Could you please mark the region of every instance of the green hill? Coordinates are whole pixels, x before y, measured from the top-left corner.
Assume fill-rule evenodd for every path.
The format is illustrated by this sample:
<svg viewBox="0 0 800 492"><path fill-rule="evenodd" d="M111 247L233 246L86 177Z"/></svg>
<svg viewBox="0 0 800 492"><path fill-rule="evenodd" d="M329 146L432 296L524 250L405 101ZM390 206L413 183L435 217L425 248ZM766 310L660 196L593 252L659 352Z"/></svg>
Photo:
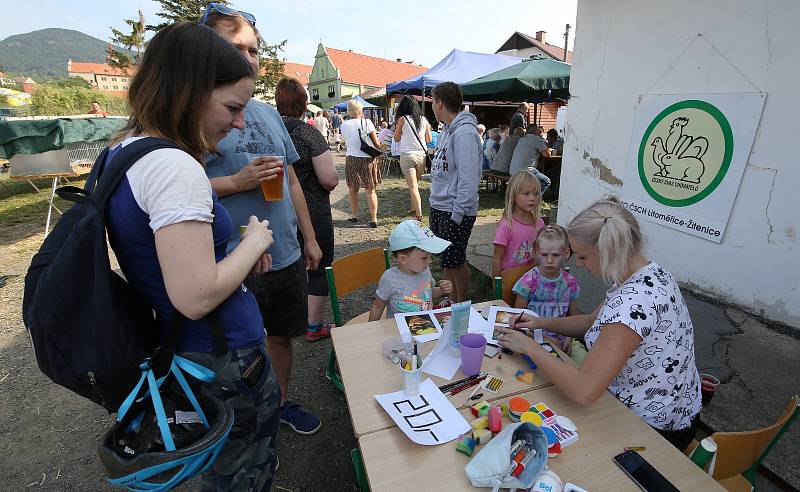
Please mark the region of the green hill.
<svg viewBox="0 0 800 492"><path fill-rule="evenodd" d="M3 72L12 75L28 76L39 82L51 79L67 77L67 61L70 57L74 61L102 63L105 59L109 43L74 30L55 28L48 28L24 34L10 36L0 42L0 64Z"/></svg>

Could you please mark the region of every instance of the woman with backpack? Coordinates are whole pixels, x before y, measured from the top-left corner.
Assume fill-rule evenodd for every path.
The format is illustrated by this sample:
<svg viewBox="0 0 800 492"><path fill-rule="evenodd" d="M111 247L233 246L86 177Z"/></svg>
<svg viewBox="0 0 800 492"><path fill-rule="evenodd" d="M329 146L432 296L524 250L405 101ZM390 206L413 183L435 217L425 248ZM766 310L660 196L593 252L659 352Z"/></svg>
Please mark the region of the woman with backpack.
<svg viewBox="0 0 800 492"><path fill-rule="evenodd" d="M131 116L127 127L111 141L106 166L114 165L113 157L121 148L148 136L173 141L176 147L154 150L135 161L111 196L106 210L109 240L127 280L156 313L162 336L167 334L173 316L186 316L176 353L215 372L217 377L203 389L230 405L236 418L223 449L210 471L203 475L203 489L226 490L244 488L269 490L277 460L275 451L280 393L265 344L263 323L255 298L242 284L248 273L268 271L272 259L263 252L274 242L267 223L254 216L242 228L242 242L228 255L226 249L233 225L226 209L218 202L203 168L204 156L215 151L216 144L233 128L244 128L243 111L253 92L254 74L251 66L233 45L205 25L183 22L161 29L150 43L128 91ZM281 168L267 171L263 179L276 179Z"/></svg>
<svg viewBox="0 0 800 492"><path fill-rule="evenodd" d="M421 175L425 173L425 167L427 148L426 143L430 143L432 139L430 126L427 120L421 113L419 106L416 101L409 96L404 96L398 106L396 114L396 127L393 140L398 143L398 150L400 154L400 166L408 186L411 204L411 212L419 222L423 220L421 205L421 200L418 188L418 182Z"/></svg>

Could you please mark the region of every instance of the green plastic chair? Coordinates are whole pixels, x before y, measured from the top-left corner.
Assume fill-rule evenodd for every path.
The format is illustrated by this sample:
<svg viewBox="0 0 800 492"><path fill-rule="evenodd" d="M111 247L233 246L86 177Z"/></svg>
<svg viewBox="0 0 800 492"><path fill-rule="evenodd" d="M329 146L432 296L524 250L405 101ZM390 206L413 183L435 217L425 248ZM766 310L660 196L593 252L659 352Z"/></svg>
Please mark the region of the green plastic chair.
<svg viewBox="0 0 800 492"><path fill-rule="evenodd" d="M356 448L351 451L351 458L353 465L355 473L356 478L356 482L359 488L363 492L369 492L370 490L366 473L364 467L362 457L359 450Z"/></svg>
<svg viewBox="0 0 800 492"><path fill-rule="evenodd" d="M340 308L340 298L345 296L358 289L377 283L385 271L390 268L390 264L388 252L385 248L374 248L346 256L334 261L331 266L325 269L329 291L330 301L334 317L335 326L339 327L344 325ZM325 375L339 391L344 391L344 385L336 366L336 357L334 348L332 346Z"/></svg>
<svg viewBox="0 0 800 492"><path fill-rule="evenodd" d="M496 300L503 300L509 306L513 307L515 302L515 295L512 291L513 287L519 279L533 267L532 265L524 265L518 267L505 270L502 271L500 276L493 278L494 296Z"/></svg>

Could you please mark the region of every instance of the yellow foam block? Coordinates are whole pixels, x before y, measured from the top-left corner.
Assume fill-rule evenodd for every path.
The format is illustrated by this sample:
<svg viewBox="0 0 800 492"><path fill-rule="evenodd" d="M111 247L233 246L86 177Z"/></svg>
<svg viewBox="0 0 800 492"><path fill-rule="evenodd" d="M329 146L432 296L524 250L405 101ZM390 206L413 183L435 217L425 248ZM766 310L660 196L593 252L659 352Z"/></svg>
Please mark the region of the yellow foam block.
<svg viewBox="0 0 800 492"><path fill-rule="evenodd" d="M480 445L485 444L492 438L492 434L490 430L484 428L480 429L473 430L472 435L476 442Z"/></svg>
<svg viewBox="0 0 800 492"><path fill-rule="evenodd" d="M516 379L526 384L533 384L534 378L534 373L530 371L518 371L516 375Z"/></svg>
<svg viewBox="0 0 800 492"><path fill-rule="evenodd" d="M484 416L476 419L471 422L471 426L473 430L486 429L488 426L488 417Z"/></svg>
<svg viewBox="0 0 800 492"><path fill-rule="evenodd" d="M488 412L490 406L487 401L481 401L471 407L471 412L474 416L478 417L485 416Z"/></svg>

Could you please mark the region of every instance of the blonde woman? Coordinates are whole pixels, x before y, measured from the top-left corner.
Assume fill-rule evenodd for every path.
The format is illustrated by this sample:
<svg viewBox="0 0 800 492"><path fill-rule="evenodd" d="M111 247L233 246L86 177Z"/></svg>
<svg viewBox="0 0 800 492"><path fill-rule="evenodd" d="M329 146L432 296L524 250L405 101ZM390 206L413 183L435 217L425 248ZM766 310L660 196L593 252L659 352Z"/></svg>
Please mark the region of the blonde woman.
<svg viewBox="0 0 800 492"><path fill-rule="evenodd" d="M580 367L555 359L529 337L512 329L501 329L500 345L530 356L543 372L575 402L585 405L595 402L606 389L681 451L692 441L701 408L699 375L695 363L693 325L677 282L669 272L642 254L643 240L637 220L616 199L598 201L578 214L567 227L570 245L579 265L611 284L604 301L591 314L554 318L533 318L525 316L511 327L541 328L566 336L583 337L590 351Z"/></svg>
<svg viewBox="0 0 800 492"><path fill-rule="evenodd" d="M351 211L351 216L348 220L353 223L358 222L359 189L364 188L370 217L369 227L377 228L377 217L378 201L376 191L376 187L379 181L377 169L374 158L361 151L362 135L365 135L375 148L381 148L372 121L363 117L363 107L357 100L349 100L347 106L347 114L348 118L341 126L341 133L344 138L346 146L346 157L345 172L346 182L349 189L349 200Z"/></svg>

